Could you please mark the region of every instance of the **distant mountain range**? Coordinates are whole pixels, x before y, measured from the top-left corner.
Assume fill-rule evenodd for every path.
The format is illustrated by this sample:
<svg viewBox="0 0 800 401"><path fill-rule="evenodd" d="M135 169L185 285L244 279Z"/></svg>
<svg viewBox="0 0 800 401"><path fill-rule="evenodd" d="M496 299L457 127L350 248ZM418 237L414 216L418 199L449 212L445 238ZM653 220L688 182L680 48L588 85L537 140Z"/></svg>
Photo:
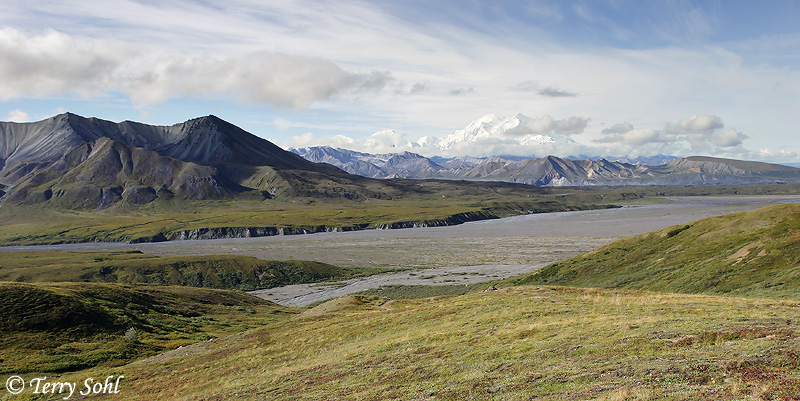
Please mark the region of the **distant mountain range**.
<svg viewBox="0 0 800 401"><path fill-rule="evenodd" d="M622 159L618 160L592 159L575 160L551 156L529 159L493 157L487 158L462 157L450 158L427 158L415 153L407 152L396 154L370 154L323 146L290 150L312 162L332 164L350 173L375 178L431 178L513 182L542 186L634 185L690 185L794 183L800 182L800 168L766 163L696 156L683 158L660 156L640 160Z"/></svg>

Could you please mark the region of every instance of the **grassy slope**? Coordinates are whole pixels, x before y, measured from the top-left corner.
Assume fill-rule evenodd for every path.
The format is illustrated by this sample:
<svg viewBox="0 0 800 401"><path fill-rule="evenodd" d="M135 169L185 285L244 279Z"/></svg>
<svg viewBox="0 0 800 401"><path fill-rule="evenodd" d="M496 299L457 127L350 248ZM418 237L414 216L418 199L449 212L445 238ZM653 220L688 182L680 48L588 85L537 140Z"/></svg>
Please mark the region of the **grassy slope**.
<svg viewBox="0 0 800 401"><path fill-rule="evenodd" d="M126 284L139 283L246 290L252 290L292 284L317 282L335 279L346 279L373 273L370 269L356 268L342 268L324 263L309 261L268 261L247 256L225 255L172 256L167 257L144 254L138 251L8 251L0 253L0 280L20 282L100 282Z"/></svg>
<svg viewBox="0 0 800 401"><path fill-rule="evenodd" d="M612 288L644 289L657 291L793 298L800 298L800 204L772 206L749 212L744 212L700 220L685 225L672 227L620 240L570 260L556 263L530 275L510 280L514 284L541 284Z"/></svg>
<svg viewBox="0 0 800 401"><path fill-rule="evenodd" d="M346 297L325 303L294 318L233 338L225 339L193 349L191 353L123 367L98 369L61 378L67 380L125 374L121 393L113 396L114 400L141 399L312 400L329 399L501 399L505 400L550 399L693 399L716 400L795 397L800 391L800 332L795 324L800 308L798 302L594 289L517 287L452 297L387 302L382 298Z"/></svg>
<svg viewBox="0 0 800 401"><path fill-rule="evenodd" d="M102 364L106 366L120 365L131 360L210 338L231 334L278 321L292 314L293 310L244 293L230 291L181 287L143 286L126 286L90 283L60 283L36 284L0 282L0 363L0 373L9 374L13 373L73 371ZM133 327L137 332L138 342L126 341L125 332Z"/></svg>

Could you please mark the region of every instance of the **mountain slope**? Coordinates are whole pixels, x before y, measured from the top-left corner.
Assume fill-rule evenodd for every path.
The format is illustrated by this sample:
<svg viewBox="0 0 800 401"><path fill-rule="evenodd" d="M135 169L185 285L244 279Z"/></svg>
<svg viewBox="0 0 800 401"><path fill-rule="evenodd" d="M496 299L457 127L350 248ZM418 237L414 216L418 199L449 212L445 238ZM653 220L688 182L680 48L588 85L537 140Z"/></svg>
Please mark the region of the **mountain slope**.
<svg viewBox="0 0 800 401"><path fill-rule="evenodd" d="M800 204L772 206L752 211L699 220L686 225L672 227L620 240L578 257L551 265L531 275L513 281L517 284L546 284L591 287L639 289L658 291L776 297L800 299Z"/></svg>
<svg viewBox="0 0 800 401"><path fill-rule="evenodd" d="M165 155L181 160L194 162L207 165L222 164L238 164L256 166L267 166L279 169L293 169L326 172L337 172L328 166L311 163L304 159L284 150L268 141L251 134L232 124L212 115L205 117L199 118L169 127L166 131L167 143L153 149Z"/></svg>
<svg viewBox="0 0 800 401"><path fill-rule="evenodd" d="M146 204L158 198L170 198L177 195L185 199L219 199L232 196L236 186L220 176L215 168L169 158L151 150L126 145L104 137L77 147L64 158L31 174L25 180L18 182L8 197L9 202L21 204L34 204L51 200L54 204L69 208L106 208L122 200L132 204Z"/></svg>
<svg viewBox="0 0 800 401"><path fill-rule="evenodd" d="M31 123L18 123L0 122L0 167L20 162L50 162L58 160L75 147L96 141L101 138L107 138L129 146L145 148L179 160L204 164L227 163L266 166L285 169L305 169L319 171L328 171L325 166L316 165L285 151L266 140L255 136L213 115L198 118L170 126L154 126L128 121L117 123L95 118L86 118L70 113L65 113L39 122Z"/></svg>
<svg viewBox="0 0 800 401"><path fill-rule="evenodd" d="M697 183L701 184L710 183L740 184L776 182L797 182L800 178L800 169L788 166L758 162L697 156L673 160L662 167L671 172L669 179L689 184Z"/></svg>
<svg viewBox="0 0 800 401"><path fill-rule="evenodd" d="M316 146L297 149L290 149L290 151L310 161L317 163L327 163L337 167L349 173L374 178L411 178L415 179L436 178L449 178L448 169L440 165L431 159L412 152L406 152L394 154L371 154L324 146Z"/></svg>

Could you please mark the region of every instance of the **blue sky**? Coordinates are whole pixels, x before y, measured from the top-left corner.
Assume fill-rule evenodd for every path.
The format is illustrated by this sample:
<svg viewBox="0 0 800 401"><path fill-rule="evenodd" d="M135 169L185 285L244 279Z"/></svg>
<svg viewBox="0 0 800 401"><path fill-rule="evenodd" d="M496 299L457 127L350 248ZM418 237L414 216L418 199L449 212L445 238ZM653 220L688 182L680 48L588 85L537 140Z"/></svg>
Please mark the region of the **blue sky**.
<svg viewBox="0 0 800 401"><path fill-rule="evenodd" d="M403 143L418 142L419 137L443 137L488 114L508 117L521 112L537 122L554 122L544 134L568 138L581 146L547 150L565 157L577 153L604 155L700 154L766 161L799 162L800 154L800 2L794 1L377 1L279 1L233 0L221 1L14 0L0 2L0 120L35 121L64 111L116 121L131 120L165 126L212 113L285 147L345 143L356 149L374 151L404 150ZM518 146L518 154L533 156L537 148ZM459 148L477 156L485 146ZM568 121L581 121L580 128L563 129ZM422 153L435 154L435 149L415 149ZM391 128L393 135L374 135Z"/></svg>

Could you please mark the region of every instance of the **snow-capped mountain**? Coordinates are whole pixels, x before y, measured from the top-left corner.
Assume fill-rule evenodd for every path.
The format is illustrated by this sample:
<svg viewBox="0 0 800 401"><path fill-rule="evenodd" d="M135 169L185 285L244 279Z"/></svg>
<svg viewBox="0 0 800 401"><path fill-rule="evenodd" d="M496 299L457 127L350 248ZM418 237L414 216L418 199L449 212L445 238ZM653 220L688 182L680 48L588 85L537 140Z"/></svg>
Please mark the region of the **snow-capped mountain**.
<svg viewBox="0 0 800 401"><path fill-rule="evenodd" d="M506 119L490 114L472 122L465 128L454 132L439 141L437 145L439 149L446 150L451 148L459 143L478 142L494 138L502 138L509 131L520 126L522 122L529 119L521 114L516 114L512 117Z"/></svg>
<svg viewBox="0 0 800 401"><path fill-rule="evenodd" d="M433 161L418 154L407 152L392 154L371 154L324 146L319 147L309 147L297 149L290 149L290 151L316 163L326 163L334 165L347 172L373 178L431 178L448 177L447 173L440 174L445 168Z"/></svg>
<svg viewBox="0 0 800 401"><path fill-rule="evenodd" d="M659 154L654 156L624 157L611 157L607 158L608 160L631 164L636 165L644 165L655 166L664 165L678 158L674 156L668 156Z"/></svg>
<svg viewBox="0 0 800 401"><path fill-rule="evenodd" d="M454 132L436 141L428 137L424 138L425 144L431 144L443 154L480 154L485 157L494 154L507 154L514 153L515 147L536 150L531 156L537 155L544 156L556 149L570 149L579 150L581 145L566 136L556 134L559 126L568 127L570 122L561 122L553 120L550 116L533 119L518 113L509 118L505 118L490 114L472 122L463 129ZM418 143L420 147L424 147L423 143Z"/></svg>

